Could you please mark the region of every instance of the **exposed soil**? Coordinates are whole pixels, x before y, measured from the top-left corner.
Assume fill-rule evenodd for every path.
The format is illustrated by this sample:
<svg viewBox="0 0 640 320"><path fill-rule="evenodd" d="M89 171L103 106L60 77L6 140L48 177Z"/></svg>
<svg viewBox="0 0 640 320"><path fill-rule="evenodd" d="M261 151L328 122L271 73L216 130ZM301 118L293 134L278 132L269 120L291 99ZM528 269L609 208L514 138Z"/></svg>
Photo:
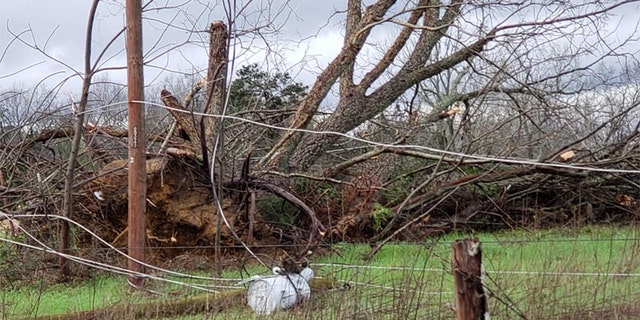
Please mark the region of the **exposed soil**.
<svg viewBox="0 0 640 320"><path fill-rule="evenodd" d="M147 161L147 233L148 247L161 249L151 249L151 255L163 260L171 259L199 247L198 251L205 251L213 253L217 226L217 208L206 178L200 172L197 164L188 159L162 158L154 158ZM125 160L118 160L106 165L102 172L104 176L96 180L83 190L83 197L76 210L83 213L78 219L80 223L90 226L102 238L118 247L126 247L127 235L127 172L124 168ZM222 202L223 211L229 224L244 240L247 236L246 220L243 216L245 210L230 198L225 198ZM277 243L277 238L273 236L269 226L265 224L256 224L253 228L252 238L267 243ZM228 228L223 226L221 233L221 246L231 251L239 245L231 235ZM80 240L89 244L94 241L88 236Z"/></svg>

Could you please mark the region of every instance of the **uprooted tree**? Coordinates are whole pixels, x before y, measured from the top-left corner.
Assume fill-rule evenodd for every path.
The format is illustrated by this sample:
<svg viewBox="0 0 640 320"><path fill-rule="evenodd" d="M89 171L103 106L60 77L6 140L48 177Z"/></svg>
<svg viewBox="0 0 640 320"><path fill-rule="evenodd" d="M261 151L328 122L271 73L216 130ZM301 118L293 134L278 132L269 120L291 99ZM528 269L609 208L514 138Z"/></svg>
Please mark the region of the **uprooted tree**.
<svg viewBox="0 0 640 320"><path fill-rule="evenodd" d="M619 199L636 199L637 192L630 182L636 178L637 94L637 61L625 50L635 44L633 35L613 45L610 40L615 31L605 32L607 17L615 11L636 5L634 1L534 4L495 2L482 3L426 1L414 1L401 5L393 1L380 0L364 8L360 0L347 1L343 49L321 72L278 142L258 164L257 169L332 177L358 185L368 190L379 186L381 191L366 200L383 202L391 214L370 207L360 212L347 212L338 223L350 224L353 231L361 219L384 219L385 228L375 233L372 240L380 240L414 224L441 231L457 225L469 225L477 229L495 223L510 225L592 219L596 216L608 219L625 219L635 213L634 200L624 202ZM330 115L318 116L319 107L333 88L339 93ZM391 33L390 40L381 44L375 34L384 31ZM580 170L575 167L590 167L597 171Z"/></svg>
<svg viewBox="0 0 640 320"><path fill-rule="evenodd" d="M149 135L148 240L153 244L169 248L158 254L172 256L182 252L179 247L209 247L218 235L230 246L268 241L310 248L324 240L367 240L381 243L390 238L414 239L459 227L475 229L602 220L625 220L636 216L638 149L639 63L628 53L635 44L635 30L626 30L625 37L612 37L618 32L606 23L616 11L637 6L636 1L526 4L520 2L408 1L378 0L365 7L361 0L349 0L344 11L344 40L339 54L318 72L315 82L307 88L281 69L273 73L254 64L240 69L235 80L227 81L229 31L222 22L212 23L209 63L204 81L194 80L191 87L152 93L168 107L168 112L150 112L152 129ZM125 120L115 117L81 124L83 146L79 158L87 165L74 175L79 181L67 187L77 191L73 217L93 225L99 235L117 244L125 235L126 174L122 151L128 133L120 126ZM14 181L38 185L23 167L33 159L64 159L58 142L76 134L66 123L55 122L54 129L25 137L27 132L2 126L3 168L0 192L22 200L3 205L16 210L49 210L60 205L51 199L60 188L52 179L38 182L46 193L22 197ZM224 192L220 204L230 227L219 229L220 211L211 191L219 186ZM87 94L95 96L112 92L94 84ZM58 177L55 169L42 170L44 177ZM5 102L20 95L6 95Z"/></svg>
<svg viewBox="0 0 640 320"><path fill-rule="evenodd" d="M223 118L215 116L226 113L225 93L228 35L225 25L219 20L211 24L210 59L207 78L200 81L188 91L184 99L179 99L166 89L161 90L160 97L175 121L164 136L160 151L167 155L149 158L147 167L149 208L147 223L147 238L156 242L182 247L187 246L194 248L201 246L218 249L221 245L220 238L225 237L223 246L232 248L241 244L252 244L256 238L268 238L270 242L279 241L273 237L279 227L270 227L261 222L256 207L255 192L261 191L284 201L301 212L309 223L307 228L300 228L301 232L281 234L287 243L301 244L286 251L294 257L300 257L309 249L318 244L326 230L311 207L304 203L293 191L255 176L250 176L248 167L252 152L242 155L246 160L237 179L225 179L227 163L224 144L225 131L237 132L231 128L225 129ZM259 117L266 107L256 108L257 104L266 104L269 112L276 111L266 123L283 122L287 114L284 108L298 101L305 93L304 86L294 83L287 74L277 74L272 77L258 70L256 66L249 66L238 71L239 78L232 83L230 97L234 104L229 110L240 109L237 113L255 112ZM124 160L116 160L107 164L102 170L103 175L90 184L86 191L95 194L98 201L91 199L92 205L88 212L104 211L103 201L110 206L117 204L124 205L126 198L122 192L125 188L124 171L126 164ZM110 226L121 226L110 231L115 244L127 231L127 227L113 221L123 221L120 215L111 220ZM246 138L259 145L262 135ZM230 139L233 145L246 139Z"/></svg>
<svg viewBox="0 0 640 320"><path fill-rule="evenodd" d="M362 2L348 1L342 51L323 69L303 99L290 103L295 109L294 115L275 107L267 91L252 107L235 114L262 114L261 124L272 125L288 120L287 128L273 142L272 126L260 127L238 121L236 125L244 130L224 133L234 155L224 161L231 169L230 178L268 177L296 189L308 204L318 210L325 224L332 220L330 236L343 239L371 236L375 242L411 229L441 231L458 225L479 229L493 224L510 226L601 219L624 219L635 212L636 188L622 181L633 181L637 106L637 79L633 72L639 66L625 50L635 43L632 36L614 44L605 32L607 17L616 10L633 5L635 1L524 6L500 2L479 4L460 2L414 1L402 6L394 1L378 1L364 8ZM334 101L328 112L320 109L322 102ZM378 41L378 33L390 34L390 41ZM247 143L246 136L262 138L259 143ZM269 146L267 154L252 152ZM333 88L338 93L336 98L327 97Z"/></svg>
<svg viewBox="0 0 640 320"><path fill-rule="evenodd" d="M187 96L183 104L167 90L162 90L161 95L162 100L176 121L185 148L167 150L175 155L195 157L202 160L202 169L210 178L209 183L219 182L217 186L210 186L219 189L221 194L224 187L233 188L235 193L241 193L237 198L240 206L244 206L245 215L235 214L235 218L245 218L247 237L250 241L254 238L255 222L255 200L251 200L251 193L258 189L275 195L286 201L308 216L310 226L307 246L303 247L298 256L317 244L318 237L324 235L325 228L315 215L314 211L295 195L286 189L249 175L249 163L253 152L248 151L239 179L224 183L224 165L227 161L224 156L224 118L219 118L216 124L212 115L226 115L225 91L227 60L227 29L220 20L211 25L210 57L209 70L206 81L208 90L203 111L196 115L193 108L189 109L188 105L195 93L201 89L197 85ZM278 113L284 105L296 102L304 92L304 87L290 83L290 78L286 75L279 74L273 77L269 77L258 71L255 66L239 70L240 78L232 84L235 93L233 97L236 108L244 107L245 112L258 105ZM215 233L218 237L222 233L221 220L225 220L226 227L237 242L243 243L221 210L211 203L215 210L216 229ZM260 139L253 138L253 142L261 143ZM247 79L247 73L256 79ZM245 139L237 137L232 142ZM253 80L253 84L246 84L248 80ZM277 90L276 95L269 90ZM219 168L211 172L210 168ZM259 88L260 83L265 87Z"/></svg>

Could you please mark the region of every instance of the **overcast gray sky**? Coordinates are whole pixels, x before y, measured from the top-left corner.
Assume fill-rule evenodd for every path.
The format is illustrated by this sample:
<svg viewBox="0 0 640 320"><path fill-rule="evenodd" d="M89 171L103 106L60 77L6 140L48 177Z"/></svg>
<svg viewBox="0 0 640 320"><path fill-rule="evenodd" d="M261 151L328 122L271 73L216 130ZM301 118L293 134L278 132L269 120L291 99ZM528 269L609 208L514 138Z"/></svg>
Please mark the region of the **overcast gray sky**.
<svg viewBox="0 0 640 320"><path fill-rule="evenodd" d="M258 1L237 1L240 8L245 2L250 4L240 13L235 27L239 30L253 30L261 26L260 36L256 33L239 37L235 53L236 68L249 62L258 62L268 68L290 71L297 80L310 84L319 70L335 57L341 47L344 18L345 0L279 0L271 1L262 0ZM85 33L90 0L31 0L9 1L0 1L0 20L4 25L0 30L0 89L5 89L16 83L29 86L49 76L46 84L50 87L74 75L71 69L48 58L38 51L15 39L15 34L31 45L36 45L54 58L77 70L82 71ZM159 80L176 72L189 72L204 71L206 64L208 36L204 31L210 22L217 19L225 20L224 9L220 1L192 0L156 0L145 10L144 43L150 63L145 72L145 79L148 84L160 85ZM93 41L94 58L124 26L124 0L102 0L99 6ZM624 39L630 31L635 29L638 22L638 4L632 4L618 9L610 24L610 28L617 28L614 36ZM120 36L106 53L102 61L104 67L124 67L126 63L124 51L124 37ZM77 77L66 83L65 91L79 92L79 82ZM111 80L124 83L125 71L108 72ZM376 41L392 41L383 31L381 35L374 36L371 48L375 48ZM630 47L628 51L637 51L637 42Z"/></svg>
<svg viewBox="0 0 640 320"><path fill-rule="evenodd" d="M4 25L0 32L0 47L3 51L0 62L0 86L5 89L14 84L21 84L28 87L48 76L47 85L52 86L74 75L71 69L48 58L37 50L15 39L17 34L30 45L36 45L54 58L79 71L83 70L84 41L90 0L22 0L18 1L1 1L0 6L0 20ZM236 67L251 62L293 66L290 70L300 81L309 82L313 79L314 70L318 70L335 56L341 46L341 14L329 19L336 10L344 9L341 0L319 1L308 0L291 2L277 1L271 5L264 1L254 1L240 13L236 27L240 30L249 30L272 24L261 30L271 48L280 53L266 59L265 41L256 35L246 35L238 38L236 54ZM158 80L174 71L187 72L202 70L206 66L208 35L204 32L211 21L218 19L226 20L224 8L217 1L155 0L145 12L144 39L145 52L152 60L145 72L146 83L157 84ZM124 26L124 0L104 0L99 4L93 44L94 58ZM102 61L105 67L125 67L124 37L120 35ZM109 72L109 79L124 83L125 71ZM79 82L76 77L65 85L65 90L79 92ZM307 64L299 64L305 57Z"/></svg>

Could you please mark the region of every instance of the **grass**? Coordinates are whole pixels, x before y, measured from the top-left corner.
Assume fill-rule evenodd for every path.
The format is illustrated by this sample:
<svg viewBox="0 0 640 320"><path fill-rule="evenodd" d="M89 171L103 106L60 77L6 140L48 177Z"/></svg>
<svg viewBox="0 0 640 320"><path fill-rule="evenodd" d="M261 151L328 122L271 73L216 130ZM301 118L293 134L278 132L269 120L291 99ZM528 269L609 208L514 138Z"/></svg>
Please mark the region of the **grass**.
<svg viewBox="0 0 640 320"><path fill-rule="evenodd" d="M597 312L606 312L610 319L627 319L621 308L636 305L640 298L640 277L631 275L640 273L640 235L632 227L586 227L568 230L560 229L530 232L517 231L475 235L483 242L483 260L488 275L486 284L490 290L490 310L493 319L589 319L589 312L594 315L592 319L605 318ZM406 318L455 319L451 309L454 296L450 262L451 242L467 235L451 234L439 239L427 239L421 244L400 243L387 245L370 261L364 260L371 247L363 244L339 244L334 246L335 254L314 258L316 276L337 279L339 286L334 290L314 292L311 301L292 310L276 313L272 319L353 319L358 318L393 319ZM65 313L70 311L91 310L106 306L153 302L161 304L175 303L178 299L202 295L199 291L175 285L153 284L153 288L162 292L179 292L176 296L168 295L159 297L129 292L122 277L100 276L89 281L70 285L45 285L35 281L33 285L17 290L4 290L1 294L0 314L6 318ZM244 298L235 297L234 306L203 314L173 317L169 319L251 319L256 317L244 304ZM238 278L238 272L228 271L226 277ZM257 267L249 272L264 274L268 272ZM350 286L350 290L340 290L345 283Z"/></svg>
<svg viewBox="0 0 640 320"><path fill-rule="evenodd" d="M47 285L35 280L33 285L16 290L11 290L0 292L2 303L2 315L9 317L30 315L34 316L46 314L60 314L75 310L89 310L121 302L127 297L127 289L122 278L104 275L90 280L79 283Z"/></svg>

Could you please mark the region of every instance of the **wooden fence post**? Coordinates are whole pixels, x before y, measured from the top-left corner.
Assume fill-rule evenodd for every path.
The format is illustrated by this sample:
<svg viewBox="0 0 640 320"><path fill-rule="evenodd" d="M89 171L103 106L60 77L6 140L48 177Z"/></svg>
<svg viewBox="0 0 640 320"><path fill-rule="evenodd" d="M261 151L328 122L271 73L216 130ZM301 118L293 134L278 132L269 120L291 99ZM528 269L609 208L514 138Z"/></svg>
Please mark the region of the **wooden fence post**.
<svg viewBox="0 0 640 320"><path fill-rule="evenodd" d="M481 245L478 239L466 239L462 240L456 240L452 245L452 265L455 289L455 306L456 316L458 320L469 320L488 319L488 311L487 300L482 281L482 258Z"/></svg>

